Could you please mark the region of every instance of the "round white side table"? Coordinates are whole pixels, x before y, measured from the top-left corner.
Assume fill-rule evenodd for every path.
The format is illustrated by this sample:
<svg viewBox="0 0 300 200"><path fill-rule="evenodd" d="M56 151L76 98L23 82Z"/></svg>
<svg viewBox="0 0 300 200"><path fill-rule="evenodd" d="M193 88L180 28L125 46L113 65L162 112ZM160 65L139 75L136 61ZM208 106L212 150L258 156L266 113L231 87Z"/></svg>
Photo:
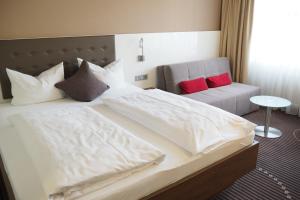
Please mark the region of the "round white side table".
<svg viewBox="0 0 300 200"><path fill-rule="evenodd" d="M257 126L255 130L255 134L258 136L269 138L277 138L281 136L282 132L276 128L270 127L271 113L273 108L282 108L289 107L292 103L288 100L283 98L272 96L255 96L250 98L250 101L254 104L264 107L266 107L266 109L265 126Z"/></svg>

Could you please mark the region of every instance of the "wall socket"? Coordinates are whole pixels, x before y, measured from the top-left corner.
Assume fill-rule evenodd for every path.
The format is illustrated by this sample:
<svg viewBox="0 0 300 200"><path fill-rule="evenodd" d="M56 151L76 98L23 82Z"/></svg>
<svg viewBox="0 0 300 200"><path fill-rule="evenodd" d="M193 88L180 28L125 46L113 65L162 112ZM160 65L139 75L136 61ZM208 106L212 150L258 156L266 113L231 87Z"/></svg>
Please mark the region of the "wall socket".
<svg viewBox="0 0 300 200"><path fill-rule="evenodd" d="M148 74L143 74L135 76L135 81L140 81L149 79L148 78Z"/></svg>

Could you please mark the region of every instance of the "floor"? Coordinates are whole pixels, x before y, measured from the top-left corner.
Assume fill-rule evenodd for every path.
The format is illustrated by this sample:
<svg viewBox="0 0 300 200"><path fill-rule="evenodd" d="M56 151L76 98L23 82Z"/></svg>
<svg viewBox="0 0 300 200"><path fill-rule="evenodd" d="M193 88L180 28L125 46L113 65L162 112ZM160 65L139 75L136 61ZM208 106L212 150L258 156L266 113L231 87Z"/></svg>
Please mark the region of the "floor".
<svg viewBox="0 0 300 200"><path fill-rule="evenodd" d="M259 137L255 137L256 140L260 142L259 155L256 169L236 182L230 187L211 200L274 200L291 199L300 200L300 118L292 115L287 115L280 111L276 111L272 113L271 126L280 129L283 133L282 137L275 139L270 139ZM265 110L262 110L243 116L253 122L259 125L264 125Z"/></svg>

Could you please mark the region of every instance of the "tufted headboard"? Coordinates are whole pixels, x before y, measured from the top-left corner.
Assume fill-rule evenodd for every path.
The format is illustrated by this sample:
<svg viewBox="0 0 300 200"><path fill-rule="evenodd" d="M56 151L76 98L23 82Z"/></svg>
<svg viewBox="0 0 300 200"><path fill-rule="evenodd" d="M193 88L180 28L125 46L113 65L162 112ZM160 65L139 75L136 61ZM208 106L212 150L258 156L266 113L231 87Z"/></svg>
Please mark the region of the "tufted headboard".
<svg viewBox="0 0 300 200"><path fill-rule="evenodd" d="M103 66L115 60L115 37L111 35L109 36L97 36L75 37L53 38L29 39L7 40L0 40L0 78L3 98L7 99L12 97L11 92L11 86L5 69L7 68L31 75L36 76L42 72L63 61L64 61L65 73L65 78L67 78L74 74L78 68L77 57L81 58L99 65Z"/></svg>

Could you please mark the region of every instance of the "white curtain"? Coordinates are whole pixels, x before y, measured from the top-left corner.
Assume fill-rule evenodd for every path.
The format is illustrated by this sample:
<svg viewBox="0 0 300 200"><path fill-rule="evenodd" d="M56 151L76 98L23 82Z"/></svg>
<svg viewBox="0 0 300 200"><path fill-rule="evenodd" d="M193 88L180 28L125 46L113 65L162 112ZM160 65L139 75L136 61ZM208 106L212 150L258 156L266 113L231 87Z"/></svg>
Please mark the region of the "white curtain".
<svg viewBox="0 0 300 200"><path fill-rule="evenodd" d="M287 109L287 113L300 115L299 109L300 103L300 0L255 0L253 29L250 47L250 52L248 74L248 78L247 82L254 85L260 86L262 90L262 94L278 96L289 99L293 105Z"/></svg>

